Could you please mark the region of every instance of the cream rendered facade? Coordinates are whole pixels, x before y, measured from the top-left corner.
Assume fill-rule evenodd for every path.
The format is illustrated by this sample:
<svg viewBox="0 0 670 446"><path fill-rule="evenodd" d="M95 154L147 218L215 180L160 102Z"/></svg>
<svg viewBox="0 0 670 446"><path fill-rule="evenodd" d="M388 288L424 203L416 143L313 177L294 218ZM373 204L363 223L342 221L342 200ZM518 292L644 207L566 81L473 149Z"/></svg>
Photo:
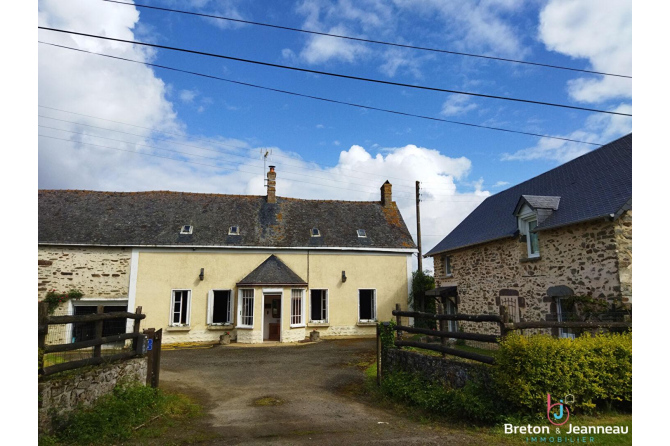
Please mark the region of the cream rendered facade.
<svg viewBox="0 0 670 446"><path fill-rule="evenodd" d="M293 342L304 340L310 331L317 329L322 337L350 336L374 336L375 323L359 322L359 289L375 290L376 320L389 320L397 302L406 308L411 274L411 252L383 252L328 250L206 249L134 248L132 254L129 292L129 307L142 306L147 318L141 322L143 327L164 328L163 343L216 341L225 330L240 343L263 343L264 319L267 315L263 295L281 295L281 319L280 342ZM254 295L253 328L238 328L240 317L238 282L267 259L273 253L287 266L307 282L307 287L281 286L253 286ZM216 326L207 325L208 297L210 290L231 290L233 299L232 325ZM188 326L170 326L172 290L190 290L189 321ZM328 323L309 323L311 289L326 289L328 298L327 309ZM292 289L304 289L303 326L292 327L290 322ZM204 268L203 280L198 276ZM341 280L344 270L346 281Z"/></svg>

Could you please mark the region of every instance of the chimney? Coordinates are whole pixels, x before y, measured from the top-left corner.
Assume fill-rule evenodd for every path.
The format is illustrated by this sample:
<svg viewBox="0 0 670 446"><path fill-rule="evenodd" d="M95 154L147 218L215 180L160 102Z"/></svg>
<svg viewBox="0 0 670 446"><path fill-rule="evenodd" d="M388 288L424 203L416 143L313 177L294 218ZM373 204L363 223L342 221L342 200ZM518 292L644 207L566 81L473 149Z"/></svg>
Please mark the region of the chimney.
<svg viewBox="0 0 670 446"><path fill-rule="evenodd" d="M276 180L275 182L276 177L275 166L269 166L269 171L267 174L267 203L276 203Z"/></svg>
<svg viewBox="0 0 670 446"><path fill-rule="evenodd" d="M392 204L392 187L391 182L390 184L388 180L381 186L381 203L383 207L390 207Z"/></svg>

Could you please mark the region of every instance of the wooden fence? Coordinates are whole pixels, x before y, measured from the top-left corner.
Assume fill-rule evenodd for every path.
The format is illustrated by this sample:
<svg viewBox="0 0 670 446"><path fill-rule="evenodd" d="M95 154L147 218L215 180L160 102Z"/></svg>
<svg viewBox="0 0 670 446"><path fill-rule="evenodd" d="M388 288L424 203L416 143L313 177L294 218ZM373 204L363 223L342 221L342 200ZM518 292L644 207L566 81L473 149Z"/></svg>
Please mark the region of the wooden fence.
<svg viewBox="0 0 670 446"><path fill-rule="evenodd" d="M104 306L98 306L96 314L80 315L71 315L55 316L47 314L47 307L45 303L39 303L38 318L38 346L44 354L40 355L39 373L44 376L64 371L101 363L131 358L143 355L145 346L144 341L146 335L140 332L140 321L146 317L142 312L142 307L137 307L136 313L122 312L104 313ZM63 344L46 345L46 339L49 325L55 325L77 323L90 323L95 322L95 334L93 339ZM93 347L92 356L88 358L66 362L44 367L44 356L49 353L66 352ZM103 322L115 319L134 319L133 332L103 337ZM128 351L111 355L102 355L102 345L126 340L132 339L132 348Z"/></svg>
<svg viewBox="0 0 670 446"><path fill-rule="evenodd" d="M413 311L401 311L400 305L396 303L396 308L392 313L396 318L395 330L397 331L395 346L399 348L406 347L412 347L429 350L464 358L473 360L488 364L495 364L494 357L447 346L448 339L468 340L489 343L497 343L511 331L529 329L550 329L554 328L571 329L585 329L595 331L604 328L629 328L633 325L631 321L620 322L606 321L540 321L520 322L510 323L506 306L500 306L500 315L490 314L473 315L463 314L443 314L442 306L438 303L438 314ZM500 331L499 335L459 332L461 331L447 331L446 326L447 321L463 321L479 323L487 322L498 324ZM427 319L439 323L439 330L412 327L402 324L401 317ZM403 340L403 333L420 334L441 338L441 346L429 343Z"/></svg>

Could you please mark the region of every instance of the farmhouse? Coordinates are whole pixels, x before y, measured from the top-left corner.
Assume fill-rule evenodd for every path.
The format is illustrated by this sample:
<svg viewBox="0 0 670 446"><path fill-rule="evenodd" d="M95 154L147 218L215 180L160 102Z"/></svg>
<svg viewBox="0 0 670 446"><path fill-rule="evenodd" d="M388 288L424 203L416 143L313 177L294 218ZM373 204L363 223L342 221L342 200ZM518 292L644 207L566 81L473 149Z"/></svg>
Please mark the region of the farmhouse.
<svg viewBox="0 0 670 446"><path fill-rule="evenodd" d="M512 321L566 320L570 317L579 317L586 304L603 309L632 309L632 133L545 173L488 198L482 203L436 246L425 255L433 258L437 289L432 293L443 299L449 311L469 314L498 313L500 305L505 306ZM553 334L566 337L575 336L570 330L556 330ZM498 334L500 329L491 325L480 331ZM469 327L476 330L480 325Z"/></svg>
<svg viewBox="0 0 670 446"><path fill-rule="evenodd" d="M396 302L407 303L411 274L411 256L417 249L392 197L392 185L387 181L382 185L380 201L363 202L291 199L276 196L276 173L272 165L268 174L267 196L250 196L165 192L140 192L134 193L56 190L39 190L38 297L43 298L48 290L66 291L75 287L84 293L84 298L64 304L60 310L84 314L98 305L132 310L139 305L147 315L142 327L164 328L164 342L211 341L226 332L242 344L269 341L291 342L303 340L314 329L323 337L375 335L375 320L389 315Z"/></svg>

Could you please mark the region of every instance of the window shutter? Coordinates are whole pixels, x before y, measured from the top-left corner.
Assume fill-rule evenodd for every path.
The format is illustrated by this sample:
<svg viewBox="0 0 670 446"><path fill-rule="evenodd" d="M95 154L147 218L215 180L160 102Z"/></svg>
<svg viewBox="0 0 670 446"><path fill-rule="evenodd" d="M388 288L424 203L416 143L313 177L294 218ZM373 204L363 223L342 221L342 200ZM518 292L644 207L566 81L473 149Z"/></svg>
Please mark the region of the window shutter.
<svg viewBox="0 0 670 446"><path fill-rule="evenodd" d="M207 324L211 326L213 319L213 306L214 294L213 290L209 290L208 294L207 309Z"/></svg>

